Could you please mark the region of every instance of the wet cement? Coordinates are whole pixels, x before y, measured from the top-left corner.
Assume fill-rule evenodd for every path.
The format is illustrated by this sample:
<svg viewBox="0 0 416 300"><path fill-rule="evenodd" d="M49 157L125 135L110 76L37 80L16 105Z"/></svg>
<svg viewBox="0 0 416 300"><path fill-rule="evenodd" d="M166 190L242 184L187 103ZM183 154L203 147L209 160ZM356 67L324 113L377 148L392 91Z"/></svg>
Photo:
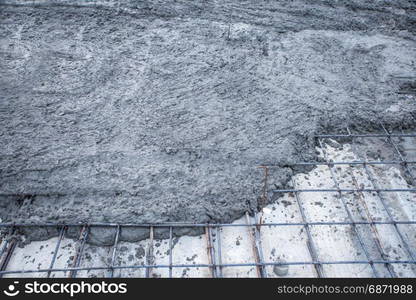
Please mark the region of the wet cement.
<svg viewBox="0 0 416 300"><path fill-rule="evenodd" d="M409 115L416 111L415 98L409 87L415 86L416 30L415 4L409 1L313 1L235 1L128 1L128 13L117 14L112 9L77 7L30 7L0 6L0 141L2 145L0 149L0 217L3 222L117 222L130 223L182 221L187 222L229 222L262 205L260 201L264 174L257 166L264 164L282 164L269 176L270 188L285 186L294 170L283 166L292 162L316 159L313 135L318 132L334 132L354 124L369 130L380 121L392 125L414 126L414 119ZM92 233L96 243L109 243L114 235L103 229ZM127 240L143 238L149 233L125 230L121 238ZM56 234L54 229L32 234L33 239Z"/></svg>

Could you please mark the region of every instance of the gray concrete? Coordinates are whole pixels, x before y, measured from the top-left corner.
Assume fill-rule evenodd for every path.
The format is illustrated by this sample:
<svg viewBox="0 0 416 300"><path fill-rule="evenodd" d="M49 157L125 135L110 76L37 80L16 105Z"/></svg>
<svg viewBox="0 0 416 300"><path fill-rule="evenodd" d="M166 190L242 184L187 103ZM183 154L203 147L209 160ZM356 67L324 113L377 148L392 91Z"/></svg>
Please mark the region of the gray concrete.
<svg viewBox="0 0 416 300"><path fill-rule="evenodd" d="M415 83L416 30L415 4L405 1L317 1L312 5L304 1L128 1L119 14L109 8L0 6L0 143L0 192L4 194L28 194L28 196L1 196L0 217L3 221L46 222L66 222L89 221L106 222L217 221L228 222L257 207L263 177L258 165L268 163L278 164L315 159L313 134L324 131L335 131L355 123L369 130L381 119L387 124L415 125L409 114L416 111L415 97L406 93ZM282 168L272 173L272 183L282 187L293 172L290 168ZM143 238L143 233L121 236L127 239Z"/></svg>

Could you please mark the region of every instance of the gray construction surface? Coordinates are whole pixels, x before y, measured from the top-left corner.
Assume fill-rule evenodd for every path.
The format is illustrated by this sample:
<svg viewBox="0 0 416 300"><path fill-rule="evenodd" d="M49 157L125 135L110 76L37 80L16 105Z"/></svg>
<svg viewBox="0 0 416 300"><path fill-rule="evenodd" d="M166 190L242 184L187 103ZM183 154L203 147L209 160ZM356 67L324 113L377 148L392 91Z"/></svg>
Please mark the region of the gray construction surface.
<svg viewBox="0 0 416 300"><path fill-rule="evenodd" d="M128 1L129 6L117 14L115 9L84 7L44 7L0 6L0 194L0 217L3 222L149 222L182 221L203 223L214 221L229 222L258 207L264 173L257 166L264 164L279 164L316 159L313 136L317 132L334 131L354 124L369 129L380 121L388 125L414 126L409 114L416 111L414 92L416 71L416 5L410 1L315 1L312 5L307 1ZM271 173L271 186L284 186L294 170L283 167Z"/></svg>

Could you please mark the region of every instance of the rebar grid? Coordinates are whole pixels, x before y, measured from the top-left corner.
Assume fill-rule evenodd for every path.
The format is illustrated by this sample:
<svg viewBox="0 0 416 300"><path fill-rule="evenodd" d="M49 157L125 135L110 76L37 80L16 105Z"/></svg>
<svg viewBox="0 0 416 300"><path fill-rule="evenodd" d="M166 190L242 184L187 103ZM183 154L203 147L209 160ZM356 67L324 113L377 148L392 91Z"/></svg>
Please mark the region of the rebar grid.
<svg viewBox="0 0 416 300"><path fill-rule="evenodd" d="M244 267L256 267L258 277L269 277L266 266L313 266L317 277L326 277L324 266L329 265L353 265L360 264L369 266L374 277L382 277L380 270L375 266L382 265L389 277L398 277L393 266L399 264L416 264L416 255L415 250L402 231L404 225L411 226L416 225L416 220L403 220L395 218L386 200L390 193L416 193L415 178L409 166L416 163L416 161L407 160L394 139L401 138L415 138L416 134L406 133L390 133L384 125L380 124L383 133L352 133L350 129L346 127L346 133L316 135L317 143L323 151L324 161L294 163L290 166L322 166L328 168L334 188L312 188L304 189L298 188L294 178L290 182L291 188L273 189L268 189L265 177L265 187L262 192L263 198L267 197L267 193L276 193L281 194L292 193L299 209L301 222L265 222L258 213L244 215L246 223L221 224L167 223L145 224L100 223L78 224L53 224L49 223L37 224L0 223L0 228L9 228L11 233L22 227L49 227L58 229L59 236L48 268L42 269L16 270L8 270L7 266L17 243L17 239L13 237L6 241L0 249L0 277L7 274L17 275L27 273L45 273L48 278L54 272L65 272L71 277L76 277L79 271L102 270L108 272L108 277L113 277L116 270L132 270L145 269L145 277L151 277L153 269L168 269L170 279L175 268L208 268L212 277L224 277L223 268ZM262 245L262 228L284 227L286 226L300 226L305 229L306 237L306 244L311 260L299 261L266 261ZM320 254L316 245L316 240L311 233L311 229L320 226L350 226L361 250L362 250L366 259L348 260L327 260ZM391 147L397 159L383 161L367 160L366 156L354 161L330 161L324 147L326 138L335 140L348 138L353 148L359 139L374 138L384 139ZM192 264L173 264L174 248L173 241L175 228L199 228L205 230L206 246L208 263ZM90 230L95 227L105 227L114 229L114 240L110 266L99 266L85 267L81 266L81 259ZM145 264L141 265L117 265L116 259L122 228L149 228L150 236L146 251ZM346 219L341 221L309 221L300 193L332 193L337 195L346 214ZM249 234L254 260L246 263L223 263L221 232L226 227L246 227ZM369 166L382 166L395 165L406 174L411 182L408 188L382 188L370 170ZM77 243L76 253L70 266L66 268L56 268L55 263L65 232L71 227L81 227L80 234ZM343 165L360 167L365 173L371 184L370 188L359 187L353 176L354 188L341 188L340 184L337 179L335 167ZM403 259L390 259L386 253L376 225L391 225L406 254ZM159 228L169 229L169 240L168 264L156 264L153 252L154 231ZM371 193L376 195L389 220L375 220L364 198L365 193ZM348 194L357 195L358 203L364 213L364 220L355 220L344 197ZM370 230L371 236L380 259L373 259L362 235L358 229L358 225L363 226ZM288 166L263 165L266 177L273 168L288 167Z"/></svg>

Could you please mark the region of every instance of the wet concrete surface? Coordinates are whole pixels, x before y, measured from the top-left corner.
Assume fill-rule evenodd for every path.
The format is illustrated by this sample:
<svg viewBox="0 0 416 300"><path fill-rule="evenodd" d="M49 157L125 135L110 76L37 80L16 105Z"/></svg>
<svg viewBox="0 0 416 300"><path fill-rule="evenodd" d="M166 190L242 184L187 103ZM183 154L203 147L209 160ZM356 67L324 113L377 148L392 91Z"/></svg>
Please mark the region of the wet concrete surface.
<svg viewBox="0 0 416 300"><path fill-rule="evenodd" d="M387 125L414 126L410 113L416 110L414 95L407 93L415 81L415 4L410 2L317 1L312 5L304 1L220 1L130 1L118 15L113 9L82 7L40 7L0 6L0 139L2 146L0 150L0 217L3 222L161 222L165 221L210 222L229 222L258 207L264 175L258 165L279 164L316 159L313 136L317 132L334 132L354 124L370 130L381 120ZM292 169L283 166L269 175L274 186L284 186L293 173ZM134 233L121 237L126 240L142 239L147 233Z"/></svg>

